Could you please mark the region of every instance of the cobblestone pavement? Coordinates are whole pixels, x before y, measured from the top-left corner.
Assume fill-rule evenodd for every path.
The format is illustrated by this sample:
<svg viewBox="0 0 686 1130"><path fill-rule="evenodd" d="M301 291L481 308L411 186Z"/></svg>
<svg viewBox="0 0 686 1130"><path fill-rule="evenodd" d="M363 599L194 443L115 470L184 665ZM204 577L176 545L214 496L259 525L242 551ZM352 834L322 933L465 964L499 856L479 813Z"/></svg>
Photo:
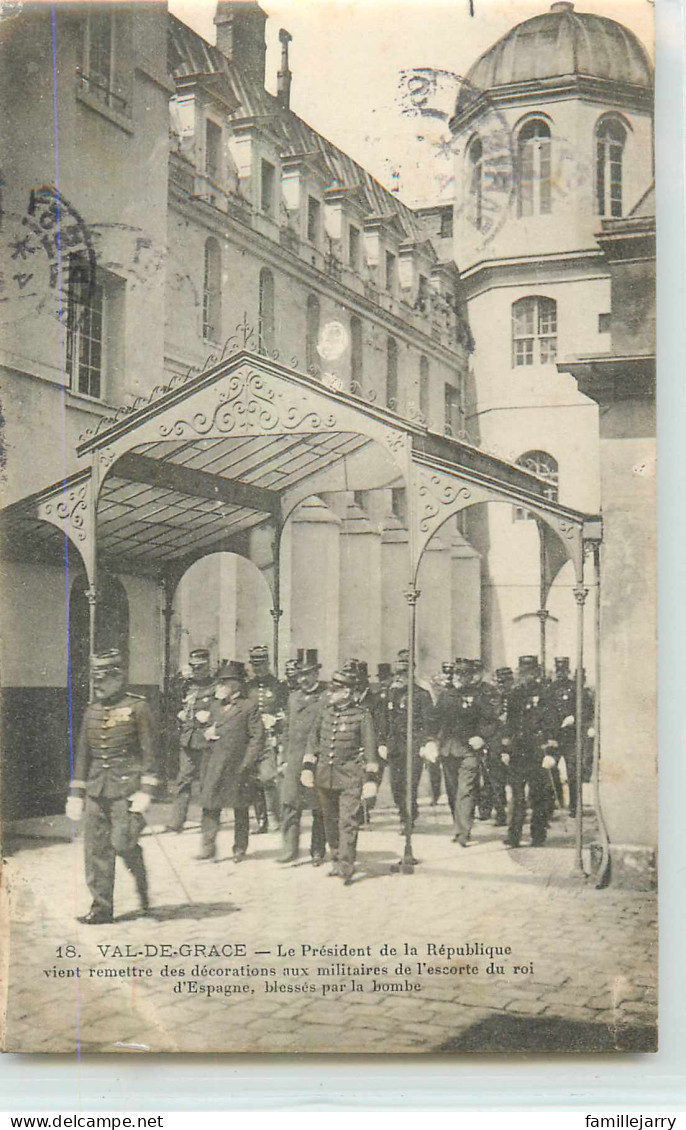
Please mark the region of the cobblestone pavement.
<svg viewBox="0 0 686 1130"><path fill-rule="evenodd" d="M545 848L510 851L502 843L503 829L477 822L472 846L465 850L452 843L448 806L423 802L413 845L419 864L411 875L391 871L404 846L391 807L376 810L371 827L360 833L356 881L347 889L324 868L312 869L306 850L292 866L274 863L280 847L278 833L251 837L248 858L238 866L231 859L231 829L223 827L216 862L197 862L198 828L192 824L180 835L147 835L142 839L155 909L150 917L140 916L130 875L118 869L115 924L85 928L74 921L90 905L83 875L82 846L56 837L68 831L64 818L55 818L47 831L57 838L20 838L11 844L5 872L11 907L10 983L7 1048L16 1051L237 1051L368 1052L650 1050L655 1046L657 949L655 896L641 892L597 890L575 872L572 821L558 813ZM357 955L315 955L302 947L352 947ZM512 949L510 954L469 954L475 944ZM245 956L210 951L209 946L245 945ZM463 947L464 953L448 956L428 946ZM184 945L206 947L204 956L179 952ZM148 819L163 823L166 810L157 806ZM383 943L398 953L382 953Z"/></svg>

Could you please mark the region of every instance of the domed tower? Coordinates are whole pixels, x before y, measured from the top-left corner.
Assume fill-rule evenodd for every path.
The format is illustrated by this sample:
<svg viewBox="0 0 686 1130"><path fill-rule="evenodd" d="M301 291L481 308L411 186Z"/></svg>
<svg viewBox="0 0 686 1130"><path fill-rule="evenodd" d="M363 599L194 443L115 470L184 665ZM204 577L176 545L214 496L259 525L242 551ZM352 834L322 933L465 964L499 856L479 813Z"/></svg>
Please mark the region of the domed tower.
<svg viewBox="0 0 686 1130"><path fill-rule="evenodd" d="M474 64L461 86L451 126L456 157L455 251L476 345L467 413L471 434L483 446L545 474L562 503L592 512L599 508L597 407L579 392L573 378L556 370L557 359L609 351L610 282L607 265L595 237L603 220L628 215L647 190L652 180L653 71L646 51L633 33L613 20L576 10L569 0L557 0L549 10L514 27ZM494 507L470 522L470 534L484 557L486 576L484 644L496 639L490 662L514 662L518 653L536 651L539 630L537 533L535 523L523 512ZM562 611L564 600L552 593L549 652L570 654L573 615Z"/></svg>

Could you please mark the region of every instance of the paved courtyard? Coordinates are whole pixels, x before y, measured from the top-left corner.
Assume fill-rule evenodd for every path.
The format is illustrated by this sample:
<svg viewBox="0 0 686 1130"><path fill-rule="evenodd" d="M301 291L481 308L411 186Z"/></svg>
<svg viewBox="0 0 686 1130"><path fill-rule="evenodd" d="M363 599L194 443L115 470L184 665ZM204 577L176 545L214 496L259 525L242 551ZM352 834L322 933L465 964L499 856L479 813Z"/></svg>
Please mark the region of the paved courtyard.
<svg viewBox="0 0 686 1130"><path fill-rule="evenodd" d="M502 843L503 829L477 822L472 846L464 850L453 844L447 804L431 807L424 798L414 844L418 865L411 876L392 870L403 844L392 808L383 802L359 838L357 876L349 889L328 875L328 866L313 870L306 850L295 865L277 865L278 833L251 837L248 858L238 866L231 861L231 825L221 831L217 861L198 863L199 831L192 821L182 835L144 835L154 911L141 917L130 875L118 870L114 925L88 928L74 921L90 905L83 875L82 842L71 844L65 819L43 820L37 836L22 835L10 842L5 874L10 894L11 924L8 1050L108 1052L236 1051L369 1052L652 1050L656 1040L656 898L650 893L595 889L575 873L572 821L558 812L546 848L509 850ZM152 825L164 823L166 809L157 805L148 816Z"/></svg>

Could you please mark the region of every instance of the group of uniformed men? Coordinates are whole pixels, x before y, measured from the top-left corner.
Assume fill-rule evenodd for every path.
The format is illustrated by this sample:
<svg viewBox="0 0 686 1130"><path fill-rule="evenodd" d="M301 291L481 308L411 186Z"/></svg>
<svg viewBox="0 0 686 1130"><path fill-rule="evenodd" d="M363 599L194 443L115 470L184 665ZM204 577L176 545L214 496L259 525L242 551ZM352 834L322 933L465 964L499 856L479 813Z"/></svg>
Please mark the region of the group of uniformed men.
<svg viewBox="0 0 686 1130"><path fill-rule="evenodd" d="M283 847L277 861L285 865L298 857L302 812L312 811L310 852L313 866L319 867L330 849L332 875L352 883L359 827L369 821L384 770L388 767L393 800L399 813L401 834L408 834L418 817L417 795L422 770L427 766L434 806L445 789L454 823L454 842L466 849L475 816L507 824L507 785L512 793L506 845L519 848L529 802L531 844L543 845L554 808L563 804L558 761L565 758L571 814L577 806L576 735L576 689L566 657L555 659L555 679L547 682L534 655L519 658L518 679L510 668L497 669L495 686L485 680L481 660L448 661L427 687L414 682L411 777L408 799L408 651L400 650L395 666L379 664L376 682L370 683L367 663L352 658L325 684L319 680L319 663L287 661L283 684L270 671L268 648L261 645L250 649L250 678L242 662L223 661L212 675L209 650L200 647L191 652L178 717L180 758L173 809L165 830L181 832L196 781L202 810L200 859L214 858L222 808L231 807L234 813L233 860L239 864L247 853L252 805L260 832L268 830L269 816L281 828ZM157 782L157 743L147 702L127 691L121 654L113 650L92 659L94 701L86 708L66 813L73 821L85 817L86 879L93 898L91 910L79 920L89 925L112 922L115 856L120 855L134 877L144 913L149 907L147 879L139 838ZM592 697L585 687L581 723L586 751L594 735Z"/></svg>

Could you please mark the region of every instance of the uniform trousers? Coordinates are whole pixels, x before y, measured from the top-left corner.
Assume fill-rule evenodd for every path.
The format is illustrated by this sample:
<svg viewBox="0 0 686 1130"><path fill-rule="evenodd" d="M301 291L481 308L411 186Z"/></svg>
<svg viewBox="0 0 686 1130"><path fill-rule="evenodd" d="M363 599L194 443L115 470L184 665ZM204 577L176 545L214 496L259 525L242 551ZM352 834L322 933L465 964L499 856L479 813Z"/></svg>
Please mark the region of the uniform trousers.
<svg viewBox="0 0 686 1130"><path fill-rule="evenodd" d="M393 799L400 815L401 822L405 825L407 818L407 761L406 750L402 749L391 754L389 750L388 763L389 767L391 788ZM418 819L418 808L417 799L419 783L423 767L423 761L417 754L413 752L412 763L412 823Z"/></svg>
<svg viewBox="0 0 686 1130"><path fill-rule="evenodd" d="M234 833L233 854L246 854L249 840L249 809L246 805L233 808L234 818ZM202 844L204 850L213 852L215 847L217 835L220 827L221 809L211 809L203 808L201 824Z"/></svg>
<svg viewBox="0 0 686 1130"><path fill-rule="evenodd" d="M512 791L512 809L508 839L514 844L519 844L526 818L527 806L526 790L528 785L529 801L531 806L530 831L532 844L542 845L546 840L551 788L547 772L542 768L540 756L533 757L513 754L510 763L510 780Z"/></svg>
<svg viewBox="0 0 686 1130"><path fill-rule="evenodd" d="M175 785L175 800L167 826L181 832L183 828L191 798L193 783L198 779L203 754L203 750L197 750L182 748L180 752L179 770Z"/></svg>
<svg viewBox="0 0 686 1130"><path fill-rule="evenodd" d="M299 847L301 816L304 809L283 803L281 815L281 828L283 839L284 852L296 857ZM326 851L326 837L322 812L318 809L313 809L310 850L312 858L323 858Z"/></svg>
<svg viewBox="0 0 686 1130"><path fill-rule="evenodd" d="M353 875L359 826L357 817L361 796L361 785L354 785L343 789L327 789L317 788L324 824L326 839L330 846L333 861L337 863L341 875L346 878Z"/></svg>
<svg viewBox="0 0 686 1130"><path fill-rule="evenodd" d="M453 814L456 835L466 843L471 832L474 816L478 780L479 760L475 752L457 754L447 753L442 756L443 770L449 799L454 798L450 808Z"/></svg>
<svg viewBox="0 0 686 1130"><path fill-rule="evenodd" d="M481 819L489 819L495 809L496 822L504 824L506 812L506 792L505 788L506 776L505 767L499 753L489 748L482 753L480 770L478 803L479 815Z"/></svg>
<svg viewBox="0 0 686 1130"><path fill-rule="evenodd" d="M563 747L561 756L564 756L567 775L569 792L569 809L570 815L575 815L577 806L577 791L576 758L576 747L573 745L568 747Z"/></svg>
<svg viewBox="0 0 686 1130"><path fill-rule="evenodd" d="M129 798L125 797L112 799L87 796L85 803L85 825L84 840L86 880L93 899L93 910L111 916L113 912L113 901L115 874L115 859L118 854L133 875L141 902L147 903L147 878L143 855L138 839L144 824L144 817L139 813L132 813L129 808Z"/></svg>

